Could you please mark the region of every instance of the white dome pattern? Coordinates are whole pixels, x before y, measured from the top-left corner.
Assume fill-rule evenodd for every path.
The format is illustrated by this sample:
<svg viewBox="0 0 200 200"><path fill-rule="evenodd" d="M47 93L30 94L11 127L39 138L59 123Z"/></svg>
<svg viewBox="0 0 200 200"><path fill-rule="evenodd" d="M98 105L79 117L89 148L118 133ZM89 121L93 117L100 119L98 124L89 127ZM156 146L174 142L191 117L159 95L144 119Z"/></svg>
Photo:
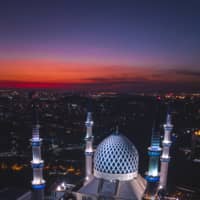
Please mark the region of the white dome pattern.
<svg viewBox="0 0 200 200"><path fill-rule="evenodd" d="M122 176L127 174L132 175L128 178L133 177L132 174L137 174L138 168L138 158L139 160L138 152L134 145L132 143L128 138L121 134L116 133L111 135L102 141L98 146L95 153L94 158L94 170L98 176L99 178L101 174L101 173L105 175L108 174L118 175L122 175Z"/></svg>

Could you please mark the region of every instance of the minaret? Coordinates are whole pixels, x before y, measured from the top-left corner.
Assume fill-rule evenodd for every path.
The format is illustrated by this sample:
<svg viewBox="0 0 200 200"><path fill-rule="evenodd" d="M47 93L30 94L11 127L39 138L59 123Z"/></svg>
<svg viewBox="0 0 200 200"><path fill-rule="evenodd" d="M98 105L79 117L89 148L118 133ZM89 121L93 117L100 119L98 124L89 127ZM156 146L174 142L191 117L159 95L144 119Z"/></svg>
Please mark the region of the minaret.
<svg viewBox="0 0 200 200"><path fill-rule="evenodd" d="M88 112L87 114L87 118L85 123L86 127L86 135L85 139L86 143L85 150L85 176L86 184L90 179L92 174L92 170L93 156L94 151L93 148L93 138L92 129L93 125L92 116L91 112Z"/></svg>
<svg viewBox="0 0 200 200"><path fill-rule="evenodd" d="M151 145L148 149L149 163L149 167L148 171L146 175L147 184L146 189L144 193L143 199L148 200L156 200L157 198L157 193L159 181L159 159L161 154L160 141L160 136L159 132L155 130L155 126L152 131Z"/></svg>
<svg viewBox="0 0 200 200"><path fill-rule="evenodd" d="M172 143L171 140L171 132L173 128L173 125L171 123L171 115L168 111L167 115L166 124L164 124L164 138L162 142L163 150L161 158L161 163L160 180L160 184L159 188L165 190L166 190L167 183L168 169L168 165L170 161L170 155L169 157L170 147Z"/></svg>
<svg viewBox="0 0 200 200"><path fill-rule="evenodd" d="M31 138L32 152L33 158L31 162L32 167L33 171L33 179L32 183L33 195L33 200L44 200L44 194L45 182L43 179L43 171L44 163L42 159L41 158L41 148L42 140L40 137L39 132L39 128L40 126L38 120L38 114L36 108L34 111L34 118L35 118L32 130L32 140Z"/></svg>

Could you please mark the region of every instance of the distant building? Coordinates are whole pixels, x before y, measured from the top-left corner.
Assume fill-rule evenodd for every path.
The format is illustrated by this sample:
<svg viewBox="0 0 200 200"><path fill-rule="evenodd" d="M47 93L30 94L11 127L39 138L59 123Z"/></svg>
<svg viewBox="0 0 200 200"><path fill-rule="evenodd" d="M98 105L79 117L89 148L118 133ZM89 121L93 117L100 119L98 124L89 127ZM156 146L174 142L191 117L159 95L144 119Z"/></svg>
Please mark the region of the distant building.
<svg viewBox="0 0 200 200"><path fill-rule="evenodd" d="M197 130L193 132L192 135L191 150L191 158L196 162L200 162L200 130Z"/></svg>

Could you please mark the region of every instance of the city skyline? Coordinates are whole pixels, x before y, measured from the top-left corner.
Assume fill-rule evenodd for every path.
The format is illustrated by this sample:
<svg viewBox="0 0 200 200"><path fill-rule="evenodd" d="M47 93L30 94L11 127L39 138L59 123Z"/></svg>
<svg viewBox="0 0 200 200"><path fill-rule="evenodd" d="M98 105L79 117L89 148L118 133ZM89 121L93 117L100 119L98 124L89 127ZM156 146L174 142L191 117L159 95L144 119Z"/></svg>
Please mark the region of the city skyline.
<svg viewBox="0 0 200 200"><path fill-rule="evenodd" d="M180 90L195 91L199 90L199 79L200 73L199 68L200 58L199 54L200 50L199 3L195 1L188 2L183 0L181 4L177 2L163 2L155 1L155 4L147 1L139 2L126 1L124 4L119 1L97 2L85 1L83 5L80 1L74 2L59 1L59 4L54 1L48 1L48 3L36 1L32 2L22 0L17 2L9 1L2 3L0 10L2 16L0 22L2 29L0 36L1 47L0 48L0 87L29 88L50 88L73 89L101 89L130 91L133 90Z"/></svg>

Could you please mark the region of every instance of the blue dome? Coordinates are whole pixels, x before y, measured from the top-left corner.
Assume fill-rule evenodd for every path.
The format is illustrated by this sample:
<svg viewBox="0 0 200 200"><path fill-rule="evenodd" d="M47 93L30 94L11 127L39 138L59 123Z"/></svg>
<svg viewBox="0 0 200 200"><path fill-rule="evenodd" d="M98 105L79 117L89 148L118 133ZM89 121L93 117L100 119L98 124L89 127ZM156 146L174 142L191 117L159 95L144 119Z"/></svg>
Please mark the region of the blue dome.
<svg viewBox="0 0 200 200"><path fill-rule="evenodd" d="M133 178L137 175L138 169L138 160L139 158L137 150L130 140L128 138L121 134L112 134L101 142L98 146L95 153L94 158L94 175L95 175L100 178L110 179L110 178L122 180L128 180Z"/></svg>

